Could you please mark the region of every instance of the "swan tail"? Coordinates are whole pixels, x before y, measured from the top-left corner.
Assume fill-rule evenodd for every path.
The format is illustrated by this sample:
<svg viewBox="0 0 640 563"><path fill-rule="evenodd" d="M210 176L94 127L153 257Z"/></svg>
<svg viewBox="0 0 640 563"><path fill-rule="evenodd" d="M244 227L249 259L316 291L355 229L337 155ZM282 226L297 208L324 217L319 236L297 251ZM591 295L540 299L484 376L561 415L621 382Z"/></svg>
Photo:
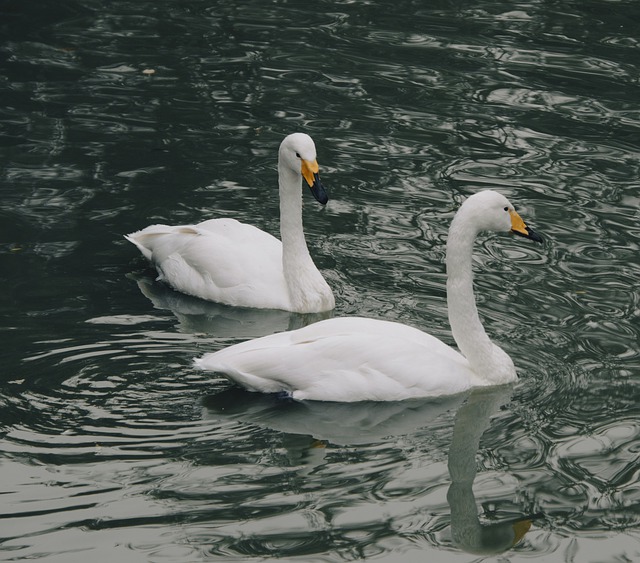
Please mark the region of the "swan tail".
<svg viewBox="0 0 640 563"><path fill-rule="evenodd" d="M142 254L150 261L152 260L152 252L149 248L144 245L142 240L138 240L137 236L139 232L137 233L133 233L128 235L124 235L125 239L135 245Z"/></svg>
<svg viewBox="0 0 640 563"><path fill-rule="evenodd" d="M186 226L174 227L158 224L160 225L153 225L139 231L125 235L124 238L136 246L145 257L151 262L156 241L162 237L170 235L182 234L191 235L196 235L200 234L197 229L191 226Z"/></svg>
<svg viewBox="0 0 640 563"><path fill-rule="evenodd" d="M273 379L265 378L249 373L244 370L237 369L219 362L214 365L207 364L207 356L212 356L210 354L194 360L194 365L199 369L209 371L213 371L222 375L231 382L241 386L248 390L253 392L272 393L285 393L292 397L292 391L284 382Z"/></svg>

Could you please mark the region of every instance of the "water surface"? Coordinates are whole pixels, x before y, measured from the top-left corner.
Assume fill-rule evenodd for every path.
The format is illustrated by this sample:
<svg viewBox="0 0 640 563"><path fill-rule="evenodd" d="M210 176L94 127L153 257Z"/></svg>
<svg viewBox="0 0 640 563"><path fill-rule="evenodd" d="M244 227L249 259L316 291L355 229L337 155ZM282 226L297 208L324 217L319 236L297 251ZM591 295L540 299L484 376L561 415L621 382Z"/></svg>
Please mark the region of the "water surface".
<svg viewBox="0 0 640 563"><path fill-rule="evenodd" d="M303 561L604 561L640 558L639 413L636 391L640 375L639 330L640 7L634 2L594 0L571 2L287 2L116 1L10 2L0 7L0 255L2 334L0 408L0 548L3 560L98 561L298 560ZM521 377L515 387L443 400L379 405L322 405L291 403L248 394L191 367L193 357L251 337L315 322L316 317L232 309L180 296L154 281L154 274L121 235L155 222L186 223L228 215L278 233L276 154L281 138L297 130L315 138L323 181L332 198L324 209L305 193L304 221L311 254L337 295L336 315L361 315L399 321L427 330L453 345L446 318L444 259L447 225L465 196L489 187L503 192L546 241L544 246L507 236L482 236L476 247L478 301L488 333L513 357Z"/></svg>

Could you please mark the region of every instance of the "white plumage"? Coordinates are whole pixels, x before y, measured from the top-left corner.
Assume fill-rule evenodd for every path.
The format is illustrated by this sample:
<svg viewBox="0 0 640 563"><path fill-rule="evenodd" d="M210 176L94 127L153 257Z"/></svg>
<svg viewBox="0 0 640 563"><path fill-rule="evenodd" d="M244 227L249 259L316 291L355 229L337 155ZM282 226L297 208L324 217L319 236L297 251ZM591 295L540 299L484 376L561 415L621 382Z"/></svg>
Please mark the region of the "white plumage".
<svg viewBox="0 0 640 563"><path fill-rule="evenodd" d="M537 241L543 240L528 228L505 197L493 191L484 191L473 195L464 202L451 224L447 246L447 299L450 324L460 353L429 334L399 323L354 317L328 319L294 331L279 333L238 344L198 359L195 364L202 369L218 372L249 390L269 393L284 392L296 399L348 402L363 401L390 401L455 394L474 387L512 382L517 378L513 361L503 350L490 341L479 319L473 292L472 253L474 239L481 230L511 231Z"/></svg>
<svg viewBox="0 0 640 563"><path fill-rule="evenodd" d="M213 219L194 225L173 226L154 225L126 236L158 270L159 278L178 291L204 299L235 306L286 310L301 313L313 313L331 310L336 306L333 293L310 257L304 235L302 223L302 180L307 184L318 201L324 205L327 201L327 194L319 180L315 145L307 134L295 133L286 137L280 145L278 162L281 234L282 241L255 227L230 218Z"/></svg>

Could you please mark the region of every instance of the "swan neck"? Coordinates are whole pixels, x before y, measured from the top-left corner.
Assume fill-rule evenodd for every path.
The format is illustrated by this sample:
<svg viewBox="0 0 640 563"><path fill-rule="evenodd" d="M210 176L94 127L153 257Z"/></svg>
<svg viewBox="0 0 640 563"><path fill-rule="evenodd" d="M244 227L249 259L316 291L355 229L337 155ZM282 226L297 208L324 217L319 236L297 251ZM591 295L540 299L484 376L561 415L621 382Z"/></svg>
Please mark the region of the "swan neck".
<svg viewBox="0 0 640 563"><path fill-rule="evenodd" d="M464 213L458 212L451 225L448 236L446 261L447 271L447 299L449 320L453 336L461 352L471 364L472 369L480 374L490 373L492 369L491 362L494 346L485 331L478 314L473 287L472 253L477 231L470 226L469 222L464 220Z"/></svg>
<svg viewBox="0 0 640 563"><path fill-rule="evenodd" d="M282 245L282 261L283 273L289 297L291 310L299 312L316 312L330 310L336 305L330 288L315 265L309 253L303 229L302 209L303 205L302 180L302 175L300 171L294 171L287 167L279 164L280 220L280 229Z"/></svg>
<svg viewBox="0 0 640 563"><path fill-rule="evenodd" d="M301 187L302 177L300 173L297 174L287 168L281 166L279 172L280 225L280 231L283 248L283 261L296 263L309 257L302 221L302 191Z"/></svg>

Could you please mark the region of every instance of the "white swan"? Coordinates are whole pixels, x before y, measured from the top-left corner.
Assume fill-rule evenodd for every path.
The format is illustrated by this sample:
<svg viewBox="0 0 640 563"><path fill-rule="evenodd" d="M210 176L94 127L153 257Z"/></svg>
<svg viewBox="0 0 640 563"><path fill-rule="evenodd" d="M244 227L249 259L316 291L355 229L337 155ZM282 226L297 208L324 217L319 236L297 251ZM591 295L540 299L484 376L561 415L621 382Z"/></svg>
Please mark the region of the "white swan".
<svg viewBox="0 0 640 563"><path fill-rule="evenodd" d="M473 291L472 254L474 239L481 230L511 231L537 241L542 241L540 236L528 228L505 197L493 191L482 191L471 196L461 206L451 224L447 246L447 299L450 325L461 354L429 334L399 323L354 317L328 319L294 331L279 333L238 344L196 359L198 368L218 372L249 390L264 392L284 392L296 399L349 402L369 400L374 401L390 401L421 397L455 394L473 387L509 383L517 378L513 362L503 350L491 342L479 319Z"/></svg>
<svg viewBox="0 0 640 563"><path fill-rule="evenodd" d="M159 278L180 292L208 300L235 306L285 310L300 313L314 313L328 311L336 307L333 293L309 255L302 226L302 198L301 185L303 177L318 202L326 204L328 197L319 179L315 145L307 134L295 133L286 137L280 145L278 164L280 204L280 227L282 242L260 229L228 218L207 220L196 225L172 226L154 225L126 236L158 270Z"/></svg>

